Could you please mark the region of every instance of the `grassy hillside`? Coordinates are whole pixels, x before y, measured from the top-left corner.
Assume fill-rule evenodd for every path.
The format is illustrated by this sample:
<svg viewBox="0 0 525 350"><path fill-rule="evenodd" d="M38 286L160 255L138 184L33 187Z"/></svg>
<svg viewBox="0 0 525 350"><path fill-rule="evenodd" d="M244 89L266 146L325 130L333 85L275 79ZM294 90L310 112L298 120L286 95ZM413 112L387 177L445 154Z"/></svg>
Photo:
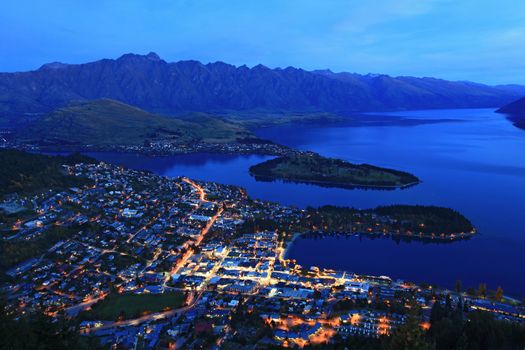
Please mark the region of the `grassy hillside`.
<svg viewBox="0 0 525 350"><path fill-rule="evenodd" d="M117 101L105 99L91 101L79 102L57 110L36 120L26 129L20 131L19 139L50 145L98 145L143 145L147 140L151 141L166 140L174 143L201 142L232 142L239 138L243 138L252 135L244 127L212 117L206 114L191 114L182 119L156 115Z"/></svg>
<svg viewBox="0 0 525 350"><path fill-rule="evenodd" d="M314 153L301 153L291 156L285 156L269 160L251 167L249 172L254 176L262 180L267 179L278 179L339 187L402 187L418 183L419 179L413 175L408 173L391 169L382 168L364 164L354 164L338 159L326 158Z"/></svg>
<svg viewBox="0 0 525 350"><path fill-rule="evenodd" d="M51 189L60 189L70 187L84 185L88 180L68 175L63 172L62 165L94 161L90 158L83 156L77 154L65 157L61 156L50 156L35 154L13 150L0 150L0 183L0 199L3 195L16 192L21 195L30 194Z"/></svg>

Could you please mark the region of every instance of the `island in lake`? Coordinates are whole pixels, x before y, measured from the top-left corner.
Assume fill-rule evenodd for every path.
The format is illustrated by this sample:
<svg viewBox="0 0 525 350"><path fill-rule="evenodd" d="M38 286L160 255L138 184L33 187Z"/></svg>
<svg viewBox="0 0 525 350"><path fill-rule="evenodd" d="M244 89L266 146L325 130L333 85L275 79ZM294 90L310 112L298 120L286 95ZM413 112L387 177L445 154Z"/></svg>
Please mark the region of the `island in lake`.
<svg viewBox="0 0 525 350"><path fill-rule="evenodd" d="M368 188L402 188L418 184L421 181L415 176L406 172L374 166L366 164L354 164L340 159L328 158L312 152L296 152L275 158L253 166L249 170L251 175L258 180L267 181L277 180L292 181L333 187L348 188L363 187Z"/></svg>

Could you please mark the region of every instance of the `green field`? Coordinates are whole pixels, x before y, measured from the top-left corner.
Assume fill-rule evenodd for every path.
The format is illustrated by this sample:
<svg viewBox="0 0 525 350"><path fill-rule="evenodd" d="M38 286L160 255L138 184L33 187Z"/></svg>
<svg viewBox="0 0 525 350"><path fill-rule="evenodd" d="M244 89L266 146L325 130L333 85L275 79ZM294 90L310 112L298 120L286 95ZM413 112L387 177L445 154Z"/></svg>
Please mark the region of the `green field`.
<svg viewBox="0 0 525 350"><path fill-rule="evenodd" d="M161 311L168 308L173 309L181 307L185 299L185 294L177 292L171 292L160 294L111 294L104 299L93 306L91 310L82 314L83 319L98 320L115 320L119 318L128 319L135 318L145 313L153 313Z"/></svg>

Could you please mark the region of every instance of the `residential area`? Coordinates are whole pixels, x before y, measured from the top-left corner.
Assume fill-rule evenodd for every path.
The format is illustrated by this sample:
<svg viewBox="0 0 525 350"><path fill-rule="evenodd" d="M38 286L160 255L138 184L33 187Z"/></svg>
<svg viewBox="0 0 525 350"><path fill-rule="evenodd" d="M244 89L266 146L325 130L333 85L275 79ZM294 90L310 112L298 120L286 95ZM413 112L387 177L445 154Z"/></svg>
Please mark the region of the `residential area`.
<svg viewBox="0 0 525 350"><path fill-rule="evenodd" d="M497 302L463 293L437 289L383 276L367 276L349 271L340 271L300 265L286 257L286 249L296 234L293 229L306 220L306 211L252 199L242 188L182 178L169 179L147 172L128 169L100 162L96 164L80 164L63 167L68 174L90 179L90 184L57 192L51 191L29 198L10 197L1 205L5 208L32 207L37 215L27 216L3 230L3 240L32 242L42 236L55 239L49 248L16 264L7 270L10 281L3 286L10 309L20 315L39 311L55 319L65 318L76 321L78 332L85 336L94 337L101 343L118 349L239 348L251 343L260 348L275 347L302 347L339 341L352 337L378 338L389 336L415 316L421 329L429 329L432 311L436 303L465 312L478 309L510 322L525 323L525 309L517 304Z"/></svg>

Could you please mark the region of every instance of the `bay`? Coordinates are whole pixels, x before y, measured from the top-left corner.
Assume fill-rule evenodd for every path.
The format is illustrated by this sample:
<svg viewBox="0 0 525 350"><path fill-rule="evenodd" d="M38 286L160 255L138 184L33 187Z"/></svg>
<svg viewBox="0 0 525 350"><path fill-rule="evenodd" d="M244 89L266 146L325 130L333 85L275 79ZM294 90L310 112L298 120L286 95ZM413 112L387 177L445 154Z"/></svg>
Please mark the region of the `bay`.
<svg viewBox="0 0 525 350"><path fill-rule="evenodd" d="M411 172L422 180L422 184L403 190L377 190L324 188L312 185L278 182L258 182L248 174L248 167L270 158L256 155L246 156L211 154L198 154L164 157L108 153L90 154L97 158L135 168L147 169L166 176L187 176L193 178L242 186L253 197L301 207L329 204L362 208L393 204L417 204L446 206L457 210L469 217L480 233L471 240L449 244L426 244L419 242L397 242L389 238L372 239L355 237L298 238L288 251L288 256L304 266L316 266L343 269L359 273L376 274L452 287L459 278L465 287L486 283L491 290L501 285L507 294L525 297L525 283L523 271L525 246L525 131L516 128L503 116L490 109L461 109L457 110L432 110L374 114L394 119L399 118L399 122L291 125L256 130L258 136L289 146L359 163L367 163ZM371 115L366 120L373 121L375 116Z"/></svg>

